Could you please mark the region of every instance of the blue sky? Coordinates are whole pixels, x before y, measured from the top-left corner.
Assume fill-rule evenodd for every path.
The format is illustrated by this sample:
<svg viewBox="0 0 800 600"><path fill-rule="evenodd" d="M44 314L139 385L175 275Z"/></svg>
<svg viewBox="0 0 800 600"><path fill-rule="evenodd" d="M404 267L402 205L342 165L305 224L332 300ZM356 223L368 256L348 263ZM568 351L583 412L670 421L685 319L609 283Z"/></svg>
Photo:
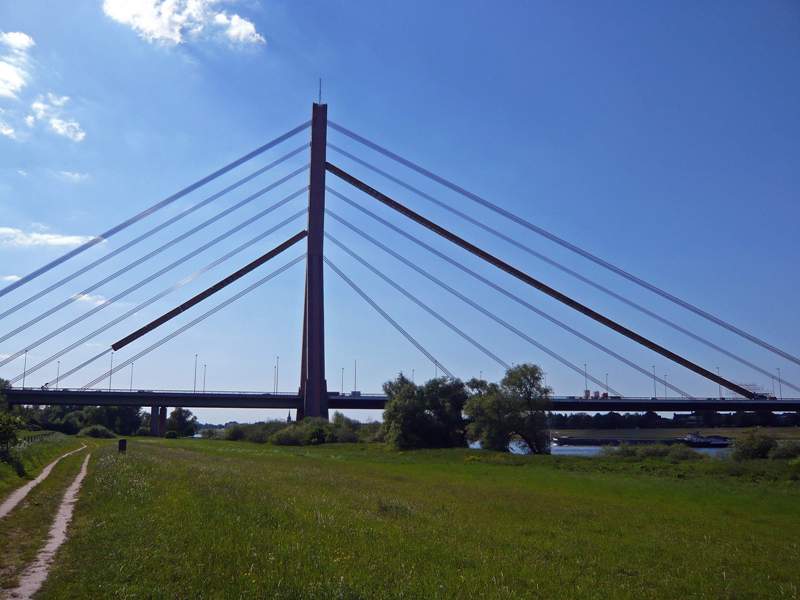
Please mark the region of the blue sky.
<svg viewBox="0 0 800 600"><path fill-rule="evenodd" d="M22 275L308 118L320 76L331 119L435 171L579 245L795 354L800 353L797 274L800 177L800 9L794 1L677 3L488 2L340 2L91 0L57 3L32 0L0 7L0 278ZM272 389L274 356L280 355L280 389L291 390L298 382L303 267L296 267L134 364L134 386L148 389L191 388L195 352L207 366L209 389ZM358 361L358 389L371 392L400 370L428 379L435 368L329 271L327 276L327 375L330 389L353 388L353 362ZM552 285L730 379L771 389L775 382L636 312L332 153L331 160ZM800 381L800 368L697 318L332 132L328 139L595 280L791 381ZM339 200L329 197L329 206L540 341L627 395L653 395L651 381L370 222ZM583 379L329 220L329 231L509 362L541 363L556 394L581 394ZM716 386L625 340L469 257L330 178L330 185L614 350L699 396L716 394ZM326 253L456 375L499 378L502 370L329 243ZM299 177L0 345L0 354L12 354L36 339L307 183ZM300 198L28 353L33 364L302 208ZM300 229L297 221L62 358L62 372L232 271ZM0 300L0 312L308 139L304 134ZM138 246L3 320L0 333L12 329L147 252ZM154 237L161 244L305 162L302 155ZM262 419L274 413L204 410L201 419ZM109 367L98 362L64 382L82 386ZM55 363L30 376L27 384L40 385L55 376ZM220 295L211 306L256 281L258 272ZM7 379L22 372L22 358L0 368ZM149 344L144 340L114 357L121 362ZM300 253L299 248L259 271L262 275ZM114 376L115 388L129 385L128 369ZM204 307L166 327L166 334L203 311Z"/></svg>

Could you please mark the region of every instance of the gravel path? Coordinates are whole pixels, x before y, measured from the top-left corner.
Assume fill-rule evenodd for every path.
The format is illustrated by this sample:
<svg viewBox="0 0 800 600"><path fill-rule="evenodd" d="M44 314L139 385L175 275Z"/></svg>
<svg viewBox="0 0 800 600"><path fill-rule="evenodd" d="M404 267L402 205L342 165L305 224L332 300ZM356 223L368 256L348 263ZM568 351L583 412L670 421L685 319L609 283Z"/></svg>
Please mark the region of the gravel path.
<svg viewBox="0 0 800 600"><path fill-rule="evenodd" d="M31 490L48 477L50 473L57 463L64 458L80 451L87 447L83 445L79 448L69 452L49 463L35 479L21 487L11 493L7 499L0 504L0 519L8 515L28 494Z"/></svg>
<svg viewBox="0 0 800 600"><path fill-rule="evenodd" d="M82 483L87 473L87 467L91 454L88 454L84 460L79 473L66 491L50 529L46 545L39 553L34 561L23 573L20 577L20 585L9 593L8 598L16 600L28 600L38 591L46 579L56 552L66 539L67 532Z"/></svg>

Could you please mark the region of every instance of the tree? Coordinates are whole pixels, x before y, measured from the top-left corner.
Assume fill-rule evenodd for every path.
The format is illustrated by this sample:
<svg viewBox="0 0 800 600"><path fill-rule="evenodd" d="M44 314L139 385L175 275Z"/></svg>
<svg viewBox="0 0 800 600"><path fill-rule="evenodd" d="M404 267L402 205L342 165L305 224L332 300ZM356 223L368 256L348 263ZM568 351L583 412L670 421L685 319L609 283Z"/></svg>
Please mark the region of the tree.
<svg viewBox="0 0 800 600"><path fill-rule="evenodd" d="M431 380L421 386L417 386L401 373L397 378L384 384L384 390L388 397L383 417L382 435L389 444L399 449L457 447L466 445L466 424L463 417L463 409L468 396L464 383L456 379L440 378Z"/></svg>
<svg viewBox="0 0 800 600"><path fill-rule="evenodd" d="M170 414L167 420L167 431L175 431L178 436L188 437L194 435L197 428L197 418L187 409L179 408L175 408Z"/></svg>
<svg viewBox="0 0 800 600"><path fill-rule="evenodd" d="M546 411L549 405L550 389L543 384L543 372L538 366L530 364L521 364L508 370L500 384L488 383L476 380L470 381L468 385L473 394L466 403L464 410L470 420L467 430L469 440L480 441L483 448L507 452L510 442L515 438L521 439L532 453L548 453L550 445Z"/></svg>
<svg viewBox="0 0 800 600"><path fill-rule="evenodd" d="M6 461L10 457L11 449L17 444L18 440L16 432L23 427L23 423L20 418L4 412L0 414L0 460Z"/></svg>

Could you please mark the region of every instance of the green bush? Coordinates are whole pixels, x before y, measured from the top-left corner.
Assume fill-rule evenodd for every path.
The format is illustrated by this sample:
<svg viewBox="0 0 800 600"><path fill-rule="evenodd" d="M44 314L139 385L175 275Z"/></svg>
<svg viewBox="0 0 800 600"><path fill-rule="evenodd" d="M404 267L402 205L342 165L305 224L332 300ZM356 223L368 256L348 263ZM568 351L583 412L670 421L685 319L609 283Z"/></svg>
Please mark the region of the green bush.
<svg viewBox="0 0 800 600"><path fill-rule="evenodd" d="M671 448L665 444L654 444L650 445L637 446L635 449L636 455L639 459L655 458L666 458L670 453Z"/></svg>
<svg viewBox="0 0 800 600"><path fill-rule="evenodd" d="M215 439L218 437L217 434L217 430L215 429L207 428L209 429L205 429L201 430L200 434L203 439Z"/></svg>
<svg viewBox="0 0 800 600"><path fill-rule="evenodd" d="M764 459L769 457L771 451L776 448L777 442L772 436L756 431L752 431L745 436L738 438L735 442L732 456L734 460Z"/></svg>
<svg viewBox="0 0 800 600"><path fill-rule="evenodd" d="M800 441L785 441L777 444L769 453L769 458L774 459L796 459L800 458Z"/></svg>
<svg viewBox="0 0 800 600"><path fill-rule="evenodd" d="M271 436L270 442L277 445L294 446L298 446L303 445L300 432L298 428L294 426L290 426L278 431Z"/></svg>
<svg viewBox="0 0 800 600"><path fill-rule="evenodd" d="M165 437L167 439L177 439L178 435L176 431L172 430L166 432Z"/></svg>
<svg viewBox="0 0 800 600"><path fill-rule="evenodd" d="M84 428L79 431L78 435L83 437L104 438L114 438L117 436L115 434L103 425L91 425Z"/></svg>
<svg viewBox="0 0 800 600"><path fill-rule="evenodd" d="M788 463L790 470L790 479L795 481L800 480L800 458L796 458L789 461Z"/></svg>
<svg viewBox="0 0 800 600"><path fill-rule="evenodd" d="M695 460L702 459L703 455L692 448L689 447L682 444L672 446L670 449L667 456L671 461L676 462L690 460Z"/></svg>
<svg viewBox="0 0 800 600"><path fill-rule="evenodd" d="M138 428L135 434L137 436L149 436L150 432L149 428L145 427L142 427Z"/></svg>
<svg viewBox="0 0 800 600"><path fill-rule="evenodd" d="M603 446L601 450L601 455L605 457L626 458L636 458L637 454L636 447L629 444L622 444L618 446L608 445Z"/></svg>
<svg viewBox="0 0 800 600"><path fill-rule="evenodd" d="M229 441L239 441L245 438L245 430L243 426L236 424L238 425L233 425L225 430L224 434L224 438Z"/></svg>
<svg viewBox="0 0 800 600"><path fill-rule="evenodd" d="M640 460L645 460L654 458L659 459L667 459L673 462L701 459L703 455L684 445L651 444L641 445L622 444L618 447L610 446L604 446L601 452L603 456Z"/></svg>

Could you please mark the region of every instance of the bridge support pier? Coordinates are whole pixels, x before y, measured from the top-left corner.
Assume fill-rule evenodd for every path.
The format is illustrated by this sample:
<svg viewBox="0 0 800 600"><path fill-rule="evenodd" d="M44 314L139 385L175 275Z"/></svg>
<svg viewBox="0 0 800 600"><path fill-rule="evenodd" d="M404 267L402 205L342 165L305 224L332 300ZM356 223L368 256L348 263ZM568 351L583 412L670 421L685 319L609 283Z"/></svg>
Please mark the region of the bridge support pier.
<svg viewBox="0 0 800 600"><path fill-rule="evenodd" d="M150 413L150 436L157 436L159 432L158 424L159 416L159 408L156 406L151 406Z"/></svg>
<svg viewBox="0 0 800 600"><path fill-rule="evenodd" d="M167 411L167 406L161 406L159 410L158 427L158 435L162 437L166 434Z"/></svg>
<svg viewBox="0 0 800 600"><path fill-rule="evenodd" d="M325 374L323 251L324 229L326 155L327 105L314 103L312 113L310 174L305 299L301 367L301 392L304 410L297 412L299 416L328 418L328 398Z"/></svg>

